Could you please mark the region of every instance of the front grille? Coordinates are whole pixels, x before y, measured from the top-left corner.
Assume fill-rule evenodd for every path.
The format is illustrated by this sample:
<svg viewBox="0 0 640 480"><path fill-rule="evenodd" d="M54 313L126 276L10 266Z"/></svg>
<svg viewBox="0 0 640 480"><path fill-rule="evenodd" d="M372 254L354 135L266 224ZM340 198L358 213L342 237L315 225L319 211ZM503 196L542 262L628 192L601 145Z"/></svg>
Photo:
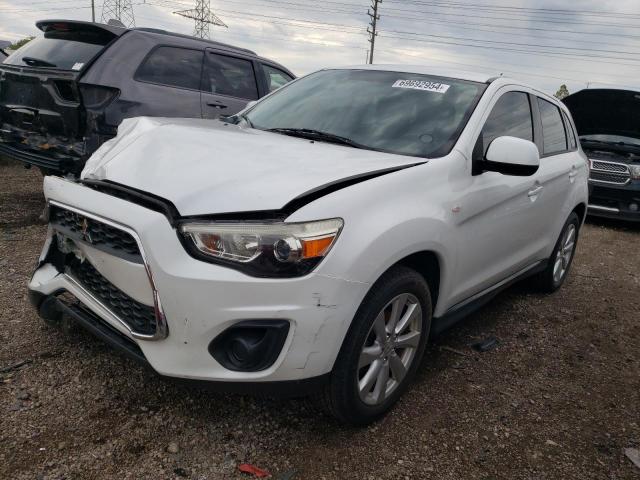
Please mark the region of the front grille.
<svg viewBox="0 0 640 480"><path fill-rule="evenodd" d="M88 261L83 261L76 258L67 262L67 273L79 283L131 329L135 333L145 335L155 335L157 325L154 307L149 306L139 303L120 290L99 273Z"/></svg>
<svg viewBox="0 0 640 480"><path fill-rule="evenodd" d="M136 240L127 232L70 210L53 205L50 208L50 221L54 228L74 239L83 241L99 249L133 262L142 263L142 256Z"/></svg>
<svg viewBox="0 0 640 480"><path fill-rule="evenodd" d="M623 185L629 182L631 178L629 168L626 164L599 160L591 160L591 164L590 179L593 181L612 184Z"/></svg>

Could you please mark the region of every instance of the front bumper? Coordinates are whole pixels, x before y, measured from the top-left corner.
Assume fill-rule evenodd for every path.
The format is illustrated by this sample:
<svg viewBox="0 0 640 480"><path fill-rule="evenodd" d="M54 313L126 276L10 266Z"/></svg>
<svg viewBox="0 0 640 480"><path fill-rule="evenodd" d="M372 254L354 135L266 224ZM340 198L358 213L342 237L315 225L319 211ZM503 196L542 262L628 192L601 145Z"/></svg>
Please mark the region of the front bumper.
<svg viewBox="0 0 640 480"><path fill-rule="evenodd" d="M634 221L640 221L640 180L635 180L625 185L605 185L594 182L590 184L589 210L588 211L589 215L610 218L620 219Z"/></svg>
<svg viewBox="0 0 640 480"><path fill-rule="evenodd" d="M146 339L138 338L109 310L46 260L54 233L51 228L37 269L29 285L30 291L47 297L66 291L79 300L84 309L118 335L137 347L150 366L161 375L205 381L255 383L293 381L319 377L330 372L355 312L369 288L368 284L340 279L316 273L293 279L268 279L254 278L234 270L196 260L186 253L174 229L162 214L78 184L55 177L46 177L45 182L45 195L47 199L70 207L81 206L83 211L135 232L144 250L145 265L152 274L153 283L166 320L167 334L165 338ZM207 350L211 341L230 326L243 320L288 320L290 328L282 350L273 364L265 370L254 372L231 371L219 364ZM144 304L152 306L154 289L145 279L142 266L129 263L116 256L95 252L88 247L89 257L97 270L131 297Z"/></svg>

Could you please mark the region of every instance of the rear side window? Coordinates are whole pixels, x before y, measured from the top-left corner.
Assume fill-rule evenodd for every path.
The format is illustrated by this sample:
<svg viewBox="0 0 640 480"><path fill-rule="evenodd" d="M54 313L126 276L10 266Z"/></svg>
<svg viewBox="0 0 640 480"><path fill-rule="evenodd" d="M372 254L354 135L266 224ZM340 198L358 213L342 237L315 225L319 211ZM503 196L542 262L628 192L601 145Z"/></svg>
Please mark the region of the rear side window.
<svg viewBox="0 0 640 480"><path fill-rule="evenodd" d="M156 48L143 62L136 73L135 79L142 81L169 86L198 90L200 87L200 82L201 76L203 51L164 46Z"/></svg>
<svg viewBox="0 0 640 480"><path fill-rule="evenodd" d="M244 59L212 53L208 53L206 58L203 85L203 90L210 93L235 97L245 99L254 100L259 98L256 80L252 62Z"/></svg>
<svg viewBox="0 0 640 480"><path fill-rule="evenodd" d="M491 142L496 138L500 136L511 136L531 141L533 140L533 126L531 109L528 94L521 92L509 92L502 95L493 108L486 122L481 135L483 144L483 148L485 155Z"/></svg>
<svg viewBox="0 0 640 480"><path fill-rule="evenodd" d="M262 66L269 88L269 92L274 91L288 83L294 79L291 76L280 70L274 67L267 65L262 64Z"/></svg>
<svg viewBox="0 0 640 480"><path fill-rule="evenodd" d="M63 70L79 71L103 50L106 45L115 37L107 32L93 31L52 31L44 34L44 36L33 39L6 59L4 64L45 68L53 68Z"/></svg>
<svg viewBox="0 0 640 480"><path fill-rule="evenodd" d="M547 155L562 152L567 150L567 141L563 122L559 108L550 102L538 97L537 99L539 107L542 125L543 135L543 154Z"/></svg>
<svg viewBox="0 0 640 480"><path fill-rule="evenodd" d="M573 150L577 148L577 144L574 130L573 129L572 125L567 115L563 112L562 114L565 122L565 127L569 143L569 150Z"/></svg>

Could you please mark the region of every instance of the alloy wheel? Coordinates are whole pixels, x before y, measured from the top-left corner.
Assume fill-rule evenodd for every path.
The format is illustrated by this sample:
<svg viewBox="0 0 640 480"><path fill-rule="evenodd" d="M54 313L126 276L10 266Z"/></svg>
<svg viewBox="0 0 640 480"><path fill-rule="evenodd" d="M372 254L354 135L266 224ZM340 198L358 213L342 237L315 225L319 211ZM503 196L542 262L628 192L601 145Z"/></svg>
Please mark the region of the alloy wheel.
<svg viewBox="0 0 640 480"><path fill-rule="evenodd" d="M422 310L420 302L413 294L403 293L393 298L378 314L370 329L360 353L358 366L357 385L360 398L366 405L380 405L400 386L414 359L419 345L422 333Z"/></svg>
<svg viewBox="0 0 640 480"><path fill-rule="evenodd" d="M572 222L566 228L557 252L554 264L553 275L554 282L558 283L563 279L566 274L575 250L577 228Z"/></svg>

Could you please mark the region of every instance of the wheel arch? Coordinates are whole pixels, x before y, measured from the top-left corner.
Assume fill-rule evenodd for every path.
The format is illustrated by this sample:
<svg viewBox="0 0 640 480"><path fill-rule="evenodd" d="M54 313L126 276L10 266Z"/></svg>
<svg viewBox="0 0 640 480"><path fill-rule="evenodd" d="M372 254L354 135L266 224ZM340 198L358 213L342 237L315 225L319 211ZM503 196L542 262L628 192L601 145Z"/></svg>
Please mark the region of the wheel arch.
<svg viewBox="0 0 640 480"><path fill-rule="evenodd" d="M578 216L582 224L585 221L587 212L587 205L584 203L579 203L573 210L572 212L575 212Z"/></svg>
<svg viewBox="0 0 640 480"><path fill-rule="evenodd" d="M424 250L409 255L400 260L390 267L391 268L397 265L402 265L412 269L419 273L425 280L429 288L432 302L432 310L435 311L440 290L441 278L441 260L436 252L429 250Z"/></svg>

